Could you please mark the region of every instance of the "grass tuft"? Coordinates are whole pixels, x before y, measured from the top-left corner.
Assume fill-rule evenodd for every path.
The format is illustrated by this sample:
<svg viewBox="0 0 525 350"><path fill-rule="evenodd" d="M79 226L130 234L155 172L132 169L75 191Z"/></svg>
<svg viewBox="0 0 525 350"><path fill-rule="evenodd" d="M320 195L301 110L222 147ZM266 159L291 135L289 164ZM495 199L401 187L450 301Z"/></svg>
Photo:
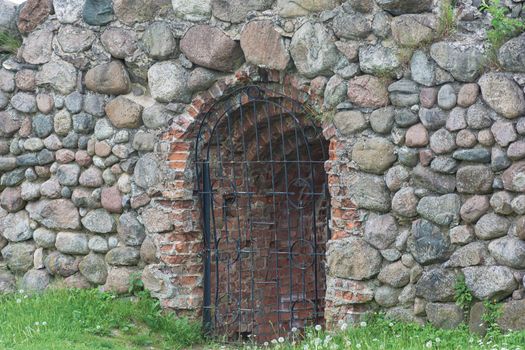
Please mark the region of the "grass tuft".
<svg viewBox="0 0 525 350"><path fill-rule="evenodd" d="M0 31L0 53L16 54L22 43L20 39L7 32L3 31Z"/></svg>

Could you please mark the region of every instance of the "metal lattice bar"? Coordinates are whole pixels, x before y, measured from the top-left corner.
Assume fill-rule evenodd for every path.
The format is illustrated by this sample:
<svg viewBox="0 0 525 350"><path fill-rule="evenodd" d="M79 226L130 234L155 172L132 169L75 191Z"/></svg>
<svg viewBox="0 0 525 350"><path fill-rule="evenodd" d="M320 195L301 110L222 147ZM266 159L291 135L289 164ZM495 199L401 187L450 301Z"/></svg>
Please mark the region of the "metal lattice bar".
<svg viewBox="0 0 525 350"><path fill-rule="evenodd" d="M327 159L326 141L322 137L319 129L307 116L306 112L298 102L257 86L248 86L239 89L213 106L204 117L199 130L195 151L198 180L197 189L201 199L204 240L204 322L206 330L234 341L250 337L263 341L288 334L292 328L303 328L309 324L323 323L325 282L323 270L325 244L329 237L329 201L324 163Z"/></svg>

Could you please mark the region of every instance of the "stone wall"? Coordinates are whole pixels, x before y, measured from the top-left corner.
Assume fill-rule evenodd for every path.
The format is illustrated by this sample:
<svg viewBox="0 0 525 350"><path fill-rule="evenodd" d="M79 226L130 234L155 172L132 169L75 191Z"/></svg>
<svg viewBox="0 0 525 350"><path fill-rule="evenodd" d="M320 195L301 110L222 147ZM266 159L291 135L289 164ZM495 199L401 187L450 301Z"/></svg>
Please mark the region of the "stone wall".
<svg viewBox="0 0 525 350"><path fill-rule="evenodd" d="M104 290L127 291L130 278L136 273L166 308L198 316L202 302L202 239L199 200L194 194L194 165L191 160L196 131L205 109L228 89L248 82L263 83L316 107L325 119L324 136L330 140L330 161L326 162L332 206L332 240L328 243L327 264L326 319L329 325L343 318L352 322L368 311L379 307L395 318L454 328L465 316L453 302L456 277L461 273L477 300L494 299L505 301L502 328L523 329L525 253L525 140L524 60L520 53L525 44L525 35L511 40L500 49L498 59L503 71L492 71L485 36L490 20L476 9L477 1L459 0L455 12L458 22L454 31L442 28L440 0L358 0L250 0L238 1L200 0L29 0L18 9L17 25L25 40L17 56L4 61L0 70L0 251L0 292L14 291L18 282L23 289L45 289L53 280L71 287L103 286ZM508 2L513 16L521 16L522 2ZM473 325L479 324L479 314L473 313Z"/></svg>

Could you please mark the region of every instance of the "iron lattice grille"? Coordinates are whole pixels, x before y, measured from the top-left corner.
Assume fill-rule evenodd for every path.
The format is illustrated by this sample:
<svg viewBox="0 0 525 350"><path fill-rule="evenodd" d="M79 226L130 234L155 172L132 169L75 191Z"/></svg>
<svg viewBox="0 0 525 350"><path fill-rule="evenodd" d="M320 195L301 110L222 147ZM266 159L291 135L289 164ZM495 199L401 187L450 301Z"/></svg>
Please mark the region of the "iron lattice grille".
<svg viewBox="0 0 525 350"><path fill-rule="evenodd" d="M199 131L196 148L196 162L199 181L198 190L201 198L204 235L204 325L216 334L234 340L256 336L256 340L263 341L287 334L293 327L300 329L310 324L323 323L325 282L324 264L325 244L329 236L329 203L324 163L327 158L327 147L320 130L308 117L302 105L296 101L260 87L248 86L235 91L214 106L204 118Z"/></svg>

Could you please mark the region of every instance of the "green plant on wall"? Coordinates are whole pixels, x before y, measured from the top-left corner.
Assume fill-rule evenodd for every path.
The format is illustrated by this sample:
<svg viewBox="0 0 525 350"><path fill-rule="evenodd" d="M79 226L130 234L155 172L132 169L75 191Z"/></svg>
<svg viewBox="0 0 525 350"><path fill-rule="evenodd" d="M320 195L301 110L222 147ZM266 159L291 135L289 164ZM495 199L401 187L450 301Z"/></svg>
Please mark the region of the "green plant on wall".
<svg viewBox="0 0 525 350"><path fill-rule="evenodd" d="M482 321L484 321L487 326L487 330L486 337L489 338L493 338L498 336L501 334L501 330L497 321L501 317L502 313L501 309L502 305L496 302L496 300L492 301L483 301L483 303L485 310L482 316Z"/></svg>
<svg viewBox="0 0 525 350"><path fill-rule="evenodd" d="M487 30L487 37L493 49L497 50L507 41L525 30L525 23L520 19L508 17L509 9L505 6L501 5L501 0L483 0L479 10L485 11L492 16L491 22L492 28Z"/></svg>
<svg viewBox="0 0 525 350"><path fill-rule="evenodd" d="M18 49L21 45L21 43L20 39L13 35L9 33L4 31L0 31L0 53L15 54L16 54Z"/></svg>
<svg viewBox="0 0 525 350"><path fill-rule="evenodd" d="M456 280L455 287L455 300L456 304L460 307L466 312L469 311L473 301L473 296L471 291L466 284L464 275L459 275Z"/></svg>
<svg viewBox="0 0 525 350"><path fill-rule="evenodd" d="M457 23L455 10L456 4L456 0L446 0L442 2L440 10L441 13L440 16L438 32L440 37L444 37L448 36L452 34L456 31L457 27Z"/></svg>

